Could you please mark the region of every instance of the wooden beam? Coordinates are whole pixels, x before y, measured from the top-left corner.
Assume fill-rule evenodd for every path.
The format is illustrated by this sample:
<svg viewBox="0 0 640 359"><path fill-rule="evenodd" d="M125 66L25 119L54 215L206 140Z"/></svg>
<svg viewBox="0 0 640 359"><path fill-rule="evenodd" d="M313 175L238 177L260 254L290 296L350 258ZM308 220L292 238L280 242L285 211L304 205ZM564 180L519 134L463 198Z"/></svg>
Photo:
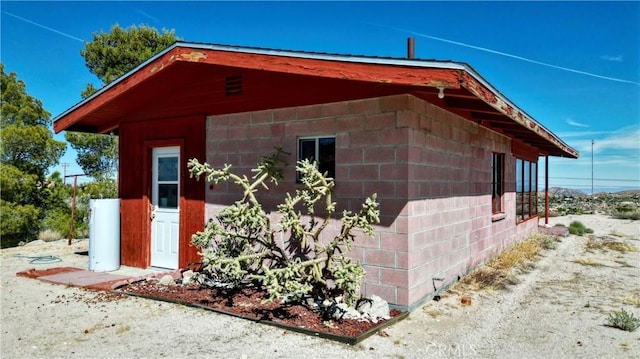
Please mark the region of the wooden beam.
<svg viewBox="0 0 640 359"><path fill-rule="evenodd" d="M567 145L553 134L540 125L519 109L513 106L479 81L469 73L465 71L460 71L460 79L461 85L498 112L506 116L522 126L532 133L548 141L554 146L558 148L560 152L569 157L578 158L579 153Z"/></svg>

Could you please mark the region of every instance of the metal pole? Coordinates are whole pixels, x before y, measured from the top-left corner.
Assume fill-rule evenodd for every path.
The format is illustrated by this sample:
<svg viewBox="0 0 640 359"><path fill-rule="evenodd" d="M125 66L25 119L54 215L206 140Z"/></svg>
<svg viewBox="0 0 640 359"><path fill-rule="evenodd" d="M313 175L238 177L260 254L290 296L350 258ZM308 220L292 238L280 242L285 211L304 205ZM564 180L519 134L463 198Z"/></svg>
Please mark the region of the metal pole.
<svg viewBox="0 0 640 359"><path fill-rule="evenodd" d="M76 198L76 193L77 181L78 175L74 176L74 183L72 200L72 204L70 222L70 227L68 237L68 245L71 245L73 233L74 214L75 210Z"/></svg>
<svg viewBox="0 0 640 359"><path fill-rule="evenodd" d="M595 195L594 194L594 141L592 138L591 159L591 196Z"/></svg>
<svg viewBox="0 0 640 359"><path fill-rule="evenodd" d="M67 174L66 176L67 170L68 165L69 167L69 163L62 163L63 169L63 182L66 186L66 180Z"/></svg>
<svg viewBox="0 0 640 359"><path fill-rule="evenodd" d="M548 175L549 171L549 157L547 154L545 157L545 225L549 225L549 185L548 187L549 179Z"/></svg>
<svg viewBox="0 0 640 359"><path fill-rule="evenodd" d="M73 233L74 216L75 210L76 200L76 196L77 180L79 176L85 176L85 174L76 174L74 175L64 176L66 177L74 177L74 182L72 200L71 213L68 238L68 245L71 245Z"/></svg>
<svg viewBox="0 0 640 359"><path fill-rule="evenodd" d="M413 37L409 37L407 40L407 58L410 59L414 59L415 57L415 50L414 39Z"/></svg>

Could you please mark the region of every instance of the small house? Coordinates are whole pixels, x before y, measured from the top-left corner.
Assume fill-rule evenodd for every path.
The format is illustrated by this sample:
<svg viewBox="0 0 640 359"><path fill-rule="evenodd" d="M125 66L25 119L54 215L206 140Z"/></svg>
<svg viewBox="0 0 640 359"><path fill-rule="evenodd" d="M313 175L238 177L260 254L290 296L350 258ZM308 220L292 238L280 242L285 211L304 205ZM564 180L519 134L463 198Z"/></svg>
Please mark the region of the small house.
<svg viewBox="0 0 640 359"><path fill-rule="evenodd" d="M119 197L121 201L121 264L136 267L181 268L199 259L196 249L189 245L192 236L225 205L238 199L233 187L222 184L214 186L190 177L186 165L191 157L218 166L227 163L239 171L247 171L278 145L291 154L288 163L311 157L336 180L334 199L342 209L357 210L368 195L377 193L382 217L373 237L360 236L350 255L364 264L367 274L361 291L367 296L376 294L398 308L413 309L442 287L458 278L518 240L538 231L538 173L549 168L538 168L538 158L551 156L577 158L577 152L518 107L467 64L447 61L344 55L178 42L55 118L54 131L77 131L119 135ZM285 180L265 198L266 208L278 202L285 192L293 192L298 185L293 164L285 169ZM325 230L329 236L338 227Z"/></svg>

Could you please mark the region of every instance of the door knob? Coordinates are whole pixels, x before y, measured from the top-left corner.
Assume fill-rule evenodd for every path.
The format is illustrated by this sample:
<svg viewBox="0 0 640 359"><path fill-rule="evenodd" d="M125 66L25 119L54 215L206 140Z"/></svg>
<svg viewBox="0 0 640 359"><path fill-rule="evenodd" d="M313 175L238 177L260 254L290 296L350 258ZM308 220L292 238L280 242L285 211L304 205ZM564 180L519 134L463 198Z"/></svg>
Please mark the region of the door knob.
<svg viewBox="0 0 640 359"><path fill-rule="evenodd" d="M150 218L151 220L155 219L155 212L158 207L156 206L158 205L151 205L150 208L151 209L150 214Z"/></svg>

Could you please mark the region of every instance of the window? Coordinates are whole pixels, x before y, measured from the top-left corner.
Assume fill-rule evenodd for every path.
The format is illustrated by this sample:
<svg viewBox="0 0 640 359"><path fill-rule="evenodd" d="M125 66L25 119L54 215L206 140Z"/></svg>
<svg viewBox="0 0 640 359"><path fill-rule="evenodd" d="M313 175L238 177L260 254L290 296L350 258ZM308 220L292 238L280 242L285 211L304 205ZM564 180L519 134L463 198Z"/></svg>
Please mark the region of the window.
<svg viewBox="0 0 640 359"><path fill-rule="evenodd" d="M491 182L492 186L492 211L494 214L503 212L503 205L504 183L504 154L498 153L492 153L492 162L491 166L492 172Z"/></svg>
<svg viewBox="0 0 640 359"><path fill-rule="evenodd" d="M306 159L317 164L318 168L321 173L327 173L328 176L335 179L335 137L308 137L298 139L298 161Z"/></svg>
<svg viewBox="0 0 640 359"><path fill-rule="evenodd" d="M537 163L521 159L516 159L516 214L517 222L521 222L538 215L537 204L537 189L538 185L537 180Z"/></svg>

